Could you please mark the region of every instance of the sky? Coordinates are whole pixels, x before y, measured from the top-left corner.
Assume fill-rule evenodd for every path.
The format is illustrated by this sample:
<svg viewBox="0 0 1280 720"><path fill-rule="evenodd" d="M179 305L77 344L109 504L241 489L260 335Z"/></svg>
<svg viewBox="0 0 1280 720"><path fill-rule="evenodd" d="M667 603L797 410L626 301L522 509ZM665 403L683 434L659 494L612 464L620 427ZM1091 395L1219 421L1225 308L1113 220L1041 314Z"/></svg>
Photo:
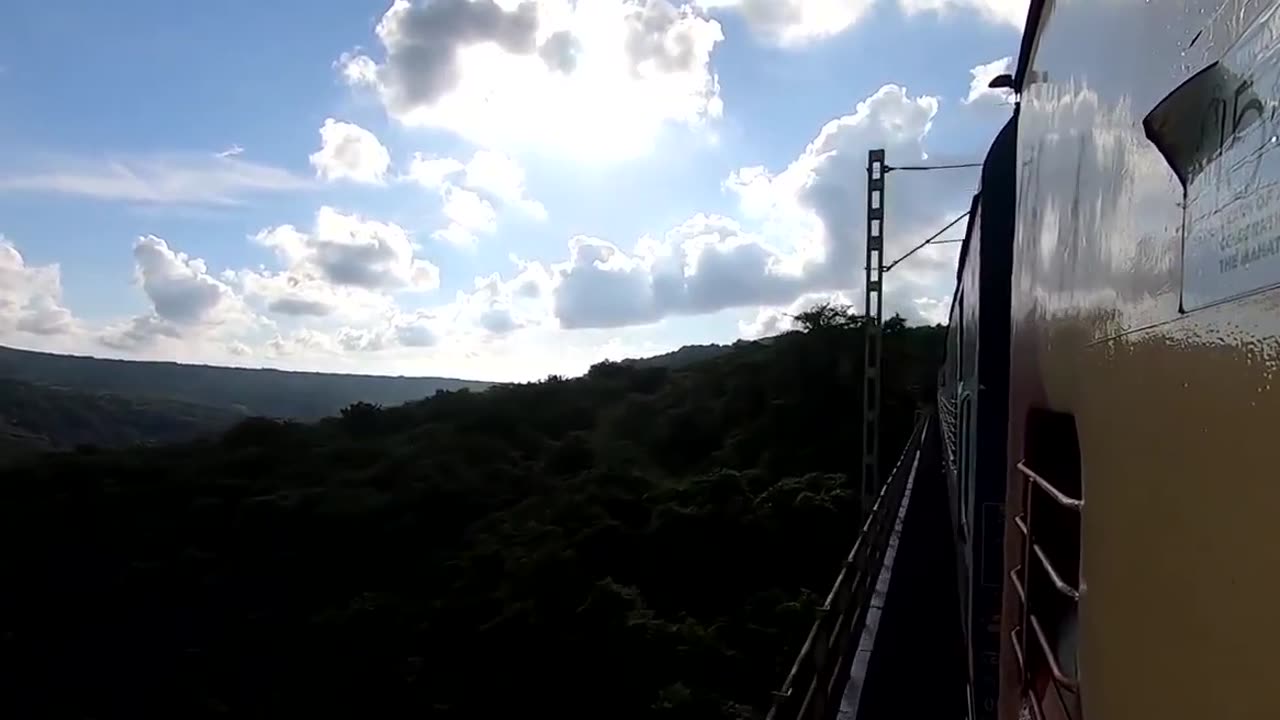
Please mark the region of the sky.
<svg viewBox="0 0 1280 720"><path fill-rule="evenodd" d="M54 352L253 367L520 381L580 373L601 360L658 354L686 345L767 336L786 328L791 314L823 299L860 303L864 257L866 152L883 146L890 164L979 161L1012 108L1007 97L985 83L1013 66L1027 0L294 0L179 3L157 0L9 0L0 27L0 344ZM978 179L976 170L891 174L886 192L886 259L894 258L967 209ZM885 309L917 323L946 321L958 249L954 244L927 248L886 275Z"/></svg>

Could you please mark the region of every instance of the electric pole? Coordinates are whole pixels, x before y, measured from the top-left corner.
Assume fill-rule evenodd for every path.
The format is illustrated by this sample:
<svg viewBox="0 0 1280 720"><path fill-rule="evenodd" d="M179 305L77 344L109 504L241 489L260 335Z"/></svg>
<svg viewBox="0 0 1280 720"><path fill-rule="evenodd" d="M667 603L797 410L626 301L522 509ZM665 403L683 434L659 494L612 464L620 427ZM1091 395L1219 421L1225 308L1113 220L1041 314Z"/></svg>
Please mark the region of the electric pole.
<svg viewBox="0 0 1280 720"><path fill-rule="evenodd" d="M870 508L881 483L879 468L879 432L882 297L885 167L885 151L881 149L869 150L867 167L866 260L864 295L864 319L863 328L865 341L862 488L863 508Z"/></svg>

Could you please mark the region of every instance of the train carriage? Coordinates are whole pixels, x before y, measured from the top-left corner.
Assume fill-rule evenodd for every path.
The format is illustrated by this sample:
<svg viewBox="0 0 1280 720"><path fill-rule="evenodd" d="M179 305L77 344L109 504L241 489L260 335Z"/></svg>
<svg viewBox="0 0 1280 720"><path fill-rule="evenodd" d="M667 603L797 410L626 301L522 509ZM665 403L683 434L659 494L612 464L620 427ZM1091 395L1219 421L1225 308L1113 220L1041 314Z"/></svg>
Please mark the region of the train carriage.
<svg viewBox="0 0 1280 720"><path fill-rule="evenodd" d="M1267 437L1280 423L1280 85L1280 2L1264 0L1119 3L1102 0L1033 0L1013 84L1018 107L989 152L967 235L953 303L946 364L939 378L939 405L949 469L974 718L1280 718L1264 690L1278 667L1280 579L1273 556L1279 540L1280 475Z"/></svg>
<svg viewBox="0 0 1280 720"><path fill-rule="evenodd" d="M970 652L968 674L972 718L994 718L998 699L1001 593L1004 582L1002 550L1005 489L1003 479L1008 399L1010 274L1013 242L1014 164L1017 118L1015 113L995 139L982 166L980 187L972 202L953 295L944 366L940 374L939 405L953 529L956 542L962 629Z"/></svg>

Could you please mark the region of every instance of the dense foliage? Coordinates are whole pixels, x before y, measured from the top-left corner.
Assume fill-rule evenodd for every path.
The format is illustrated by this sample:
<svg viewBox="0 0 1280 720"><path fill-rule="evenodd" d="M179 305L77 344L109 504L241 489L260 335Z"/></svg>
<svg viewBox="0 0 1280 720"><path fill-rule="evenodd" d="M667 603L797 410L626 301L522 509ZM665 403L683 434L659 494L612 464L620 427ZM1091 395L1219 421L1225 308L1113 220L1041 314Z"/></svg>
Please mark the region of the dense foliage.
<svg viewBox="0 0 1280 720"><path fill-rule="evenodd" d="M391 409L361 402L314 426L253 418L214 440L174 447L49 456L0 471L0 643L14 688L0 702L18 705L8 716L127 717L505 717L757 717L784 674L857 528L861 334L855 323L824 323L806 333L791 333L677 369L601 363L584 378L447 393ZM898 326L885 336L884 447L899 449L936 373L941 330Z"/></svg>
<svg viewBox="0 0 1280 720"><path fill-rule="evenodd" d="M312 420L337 413L344 406L359 401L383 404L397 404L429 396L439 390L483 389L491 383L432 377L391 377L281 371L277 370L219 367L160 362L140 362L32 352L0 346L0 377L48 386L54 386L91 393L181 401L249 415Z"/></svg>

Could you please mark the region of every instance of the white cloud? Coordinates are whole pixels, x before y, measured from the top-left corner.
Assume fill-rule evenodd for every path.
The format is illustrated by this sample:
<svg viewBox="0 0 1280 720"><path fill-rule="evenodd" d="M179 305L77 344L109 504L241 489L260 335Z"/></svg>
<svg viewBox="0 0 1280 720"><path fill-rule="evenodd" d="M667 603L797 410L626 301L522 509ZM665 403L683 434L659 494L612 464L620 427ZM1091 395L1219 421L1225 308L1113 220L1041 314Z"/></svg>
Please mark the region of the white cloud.
<svg viewBox="0 0 1280 720"><path fill-rule="evenodd" d="M321 149L309 156L310 163L315 169L318 177L331 181L346 179L361 183L382 184L390 164L390 154L373 133L357 125L328 118L320 129Z"/></svg>
<svg viewBox="0 0 1280 720"><path fill-rule="evenodd" d="M443 188L447 182L448 178L464 170L464 165L458 160L451 158L442 158L415 153L411 160L409 169L404 178L418 183L426 188L437 190Z"/></svg>
<svg viewBox="0 0 1280 720"><path fill-rule="evenodd" d="M1011 95L1011 88L990 88L989 83L996 77L1003 74L1012 73L1014 69L1012 56L1006 56L970 69L971 78L968 96L962 101L966 104L1006 104Z"/></svg>
<svg viewBox="0 0 1280 720"><path fill-rule="evenodd" d="M478 232L491 233L496 229L496 212L490 204L474 192L451 185L447 185L442 188L443 205L442 212L449 225L433 234L435 237L455 245L467 247L476 244Z"/></svg>
<svg viewBox="0 0 1280 720"><path fill-rule="evenodd" d="M244 269L230 274L229 278L248 300L264 311L279 316L298 318L330 318L349 321L356 321L386 313L394 304L394 300L381 291L335 284L306 268L294 268L276 271L265 269L252 270Z"/></svg>
<svg viewBox="0 0 1280 720"><path fill-rule="evenodd" d="M268 356L277 358L303 354L323 354L334 355L342 353L342 347L335 338L325 333L303 328L283 336L278 334L268 341L266 347Z"/></svg>
<svg viewBox="0 0 1280 720"><path fill-rule="evenodd" d="M642 237L634 253L627 253L605 241L582 236L571 239L569 261L553 266L556 283L554 291L555 314L563 327L615 327L653 322L669 315L707 313L731 307L783 300L801 290L806 280L789 265L783 254L758 237L744 233L735 221L722 217L697 215L657 240Z"/></svg>
<svg viewBox="0 0 1280 720"><path fill-rule="evenodd" d="M454 158L427 156L419 152L413 155L408 172L401 178L438 192L442 201L442 213L448 224L433 234L435 238L457 246L468 247L475 245L478 233L491 233L496 230L497 214L491 202L480 194L539 219L546 219L546 208L527 194L524 169L506 154L490 150L479 150L466 165Z"/></svg>
<svg viewBox="0 0 1280 720"><path fill-rule="evenodd" d="M696 126L721 114L718 83L709 66L711 50L723 37L720 25L689 6L676 7L667 0L595 0L578 3L560 0L498 4L492 0L438 0L426 4L396 0L377 25L376 33L383 57L379 62L364 54L348 53L339 59L338 68L349 84L374 87L389 115L406 124L448 129L484 147L522 147L574 154L587 159L630 157L648 151L660 129L669 124Z"/></svg>
<svg viewBox="0 0 1280 720"><path fill-rule="evenodd" d="M782 47L796 47L828 39L843 32L868 17L877 0L693 0L697 5L710 11L727 10L738 13L755 33L769 42ZM930 12L945 14L974 11L985 21L1021 29L1025 21L1028 0L898 0L899 7L909 15Z"/></svg>
<svg viewBox="0 0 1280 720"><path fill-rule="evenodd" d="M1027 16L1029 0L899 0L899 4L908 15L929 12L945 15L956 13L977 12L980 17L988 22L1007 25L1019 30L1023 29Z"/></svg>
<svg viewBox="0 0 1280 720"><path fill-rule="evenodd" d="M189 325L221 322L227 314L233 311L238 299L228 285L210 275L203 260L172 250L164 239L153 236L143 236L135 242L133 250L136 268L136 278L153 305L155 313L161 319L180 325Z"/></svg>
<svg viewBox="0 0 1280 720"><path fill-rule="evenodd" d="M221 158L226 158L238 156L244 153L244 148L237 144L233 144L226 149L217 153L216 155Z"/></svg>
<svg viewBox="0 0 1280 720"><path fill-rule="evenodd" d="M544 206L539 202L529 197L525 187L525 172L517 163L508 156L500 152L489 150L482 150L475 153L465 167L464 186L491 194L506 205L517 208L531 216L540 219L545 219L547 214Z"/></svg>
<svg viewBox="0 0 1280 720"><path fill-rule="evenodd" d="M98 336L98 341L111 349L132 351L152 349L159 339L180 340L183 336L182 331L177 326L154 315L139 315L127 321L107 326Z"/></svg>
<svg viewBox="0 0 1280 720"><path fill-rule="evenodd" d="M394 344L394 338L386 333L367 328L363 329L357 328L345 327L339 330L336 339L339 346L344 350L350 352L372 352L384 350Z"/></svg>
<svg viewBox="0 0 1280 720"><path fill-rule="evenodd" d="M520 329L549 326L552 321L549 290L553 280L542 265L537 263L520 263L521 269L511 281L505 283L497 273L475 278L473 291L466 293L458 293L453 303L445 309L452 324L459 328L475 328L487 335L505 335Z"/></svg>
<svg viewBox="0 0 1280 720"><path fill-rule="evenodd" d="M29 266L22 255L13 243L0 236L0 337L13 332L44 336L65 334L75 330L75 321L70 311L62 305L62 292L59 265L37 267Z"/></svg>
<svg viewBox="0 0 1280 720"><path fill-rule="evenodd" d="M57 158L40 168L0 173L0 191L50 192L111 200L120 200L150 204L221 205L238 204L246 195L265 192L277 192L306 189L312 182L282 168L245 161L234 155L172 153L97 159Z"/></svg>
<svg viewBox="0 0 1280 720"><path fill-rule="evenodd" d="M198 342L248 332L265 322L251 311L240 296L226 283L210 274L204 261L175 250L162 238L149 235L138 238L134 245L135 281L145 294L150 304L150 311L124 322L107 326L98 335L99 341L111 348L126 350L146 349L163 339Z"/></svg>
<svg viewBox="0 0 1280 720"><path fill-rule="evenodd" d="M434 264L415 256L416 247L406 230L395 224L369 220L354 214L345 214L328 206L322 206L317 214L312 232L306 234L290 224L263 229L255 237L256 241L272 249L299 286L319 279L333 285L373 290L432 290L439 286L439 270Z"/></svg>
<svg viewBox="0 0 1280 720"><path fill-rule="evenodd" d="M784 46L793 46L828 38L842 32L863 18L873 5L875 0L697 0L698 4L708 9L732 8L741 14L753 30L772 42Z"/></svg>
<svg viewBox="0 0 1280 720"><path fill-rule="evenodd" d="M346 214L324 205L317 213L313 229L306 233L289 224L267 228L254 235L255 241L274 250L280 269L243 269L223 274L255 308L270 314L283 325L262 349L268 357L296 359L334 357L345 352L376 352L399 346L398 326L409 324L392 293L399 291L428 291L439 287L439 269L415 254L419 248L402 227Z"/></svg>
<svg viewBox="0 0 1280 720"><path fill-rule="evenodd" d="M521 274L530 275L532 267L543 280L534 284L530 296L543 299L562 328L607 328L653 323L670 316L703 314L739 307L784 306L809 293L843 291L860 298L863 256L866 149L882 146L896 163L925 161L925 140L939 107L936 97L911 97L899 86L886 85L862 102L854 112L827 123L799 157L778 173L759 167L742 169L732 174L724 186L738 196L744 215L756 223L758 230L748 230L731 218L698 214L658 238L642 237L630 251L602 239L578 235L569 241L568 258L560 262L523 264ZM894 175L887 197L886 261L892 260L968 206L976 183L975 170ZM953 245L927 248L894 270L886 294L886 312L901 312L917 320L925 313L920 301L943 298L950 289L956 251Z"/></svg>
<svg viewBox="0 0 1280 720"><path fill-rule="evenodd" d="M401 320L394 326L397 341L403 346L413 348L423 348L435 345L439 337L439 330L437 326L437 319L429 313L418 313Z"/></svg>

